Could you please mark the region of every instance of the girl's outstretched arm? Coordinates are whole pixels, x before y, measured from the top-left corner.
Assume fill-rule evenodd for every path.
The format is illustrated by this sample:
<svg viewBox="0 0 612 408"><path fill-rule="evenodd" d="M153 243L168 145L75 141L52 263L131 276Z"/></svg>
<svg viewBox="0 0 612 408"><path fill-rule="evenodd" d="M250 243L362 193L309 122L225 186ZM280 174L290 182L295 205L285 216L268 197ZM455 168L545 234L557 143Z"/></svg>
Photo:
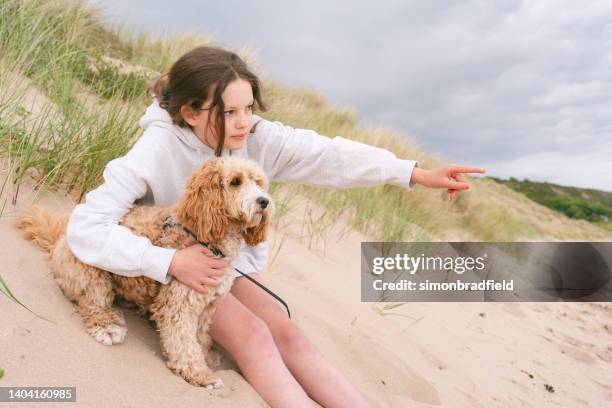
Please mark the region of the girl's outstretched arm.
<svg viewBox="0 0 612 408"><path fill-rule="evenodd" d="M270 179L287 182L298 182L309 185L340 188L363 187L391 184L408 189L415 187L415 183L410 181L413 169L418 161L400 159L393 153L387 150L344 138L340 136L332 137L322 136L312 130L292 128L281 123L262 120L257 125L255 133L250 136L246 154L260 164Z"/></svg>
<svg viewBox="0 0 612 408"><path fill-rule="evenodd" d="M292 128L281 123L261 120L247 147L249 156L259 162L269 177L273 180L295 182L318 186L342 188L374 186L384 184L396 185L408 189L420 184L426 187L447 189L451 199L461 190L469 188L462 175L464 173L484 173L484 169L454 165L445 166L432 170L420 169L416 160L405 160L397 157L390 151L337 136L332 138L320 135L311 130Z"/></svg>

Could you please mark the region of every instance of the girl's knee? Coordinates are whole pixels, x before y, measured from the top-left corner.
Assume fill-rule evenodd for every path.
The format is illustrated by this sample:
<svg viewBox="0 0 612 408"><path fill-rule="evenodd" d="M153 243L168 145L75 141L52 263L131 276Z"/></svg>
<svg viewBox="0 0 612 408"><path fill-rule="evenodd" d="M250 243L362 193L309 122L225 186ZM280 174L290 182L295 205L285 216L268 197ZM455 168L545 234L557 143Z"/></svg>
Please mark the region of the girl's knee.
<svg viewBox="0 0 612 408"><path fill-rule="evenodd" d="M239 324L239 328L234 332L229 351L238 361L242 355L247 359L251 356L259 356L256 358L264 358L272 356L278 352L272 335L268 327L264 321L258 317L254 315L247 319L243 319Z"/></svg>
<svg viewBox="0 0 612 408"><path fill-rule="evenodd" d="M305 353L312 352L315 350L313 345L299 328L289 321L277 328L275 335L275 339L278 345L284 352L295 353Z"/></svg>
<svg viewBox="0 0 612 408"><path fill-rule="evenodd" d="M271 333L265 321L256 316L255 316L247 321L243 328L243 332L244 336L243 339L248 340L249 347L264 351L264 350L269 349L274 347L274 341Z"/></svg>

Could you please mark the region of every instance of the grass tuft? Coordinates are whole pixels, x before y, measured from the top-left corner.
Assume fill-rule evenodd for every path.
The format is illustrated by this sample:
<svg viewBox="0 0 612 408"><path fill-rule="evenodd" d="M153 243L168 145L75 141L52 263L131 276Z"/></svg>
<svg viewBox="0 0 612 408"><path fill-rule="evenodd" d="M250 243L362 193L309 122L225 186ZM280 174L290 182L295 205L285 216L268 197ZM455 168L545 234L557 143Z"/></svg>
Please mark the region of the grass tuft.
<svg viewBox="0 0 612 408"><path fill-rule="evenodd" d="M179 56L196 46L211 43L211 39L195 33L169 37L153 34L134 34L123 23L113 27L103 27L97 11L81 1L41 0L0 0L0 155L11 159L5 179L14 180L17 192L19 184L31 177L44 188L63 189L80 201L87 191L99 185L103 169L107 162L126 153L140 135L138 120L151 100L145 95L147 87L161 73L165 73ZM360 230L373 239L390 241L483 241L550 240L604 240L610 238L612 227L564 217L491 180L467 178L473 183L470 192L462 192L454 202L444 201L444 192L418 187L409 191L390 186L339 190L272 183L271 192L279 199L278 218L293 210L289 200L281 201L281 197L298 196L305 197L321 208L304 213L302 224L312 245L330 230L330 225L340 220ZM291 88L266 79L263 86L265 98L271 109L262 116L297 127L312 129L324 135L337 135L390 150L400 158L418 160L421 168L432 168L447 162L444 158L423 151L415 139L386 128L361 127L355 113L349 108L333 108L318 94L303 89ZM240 54L259 70L253 50L239 50Z"/></svg>

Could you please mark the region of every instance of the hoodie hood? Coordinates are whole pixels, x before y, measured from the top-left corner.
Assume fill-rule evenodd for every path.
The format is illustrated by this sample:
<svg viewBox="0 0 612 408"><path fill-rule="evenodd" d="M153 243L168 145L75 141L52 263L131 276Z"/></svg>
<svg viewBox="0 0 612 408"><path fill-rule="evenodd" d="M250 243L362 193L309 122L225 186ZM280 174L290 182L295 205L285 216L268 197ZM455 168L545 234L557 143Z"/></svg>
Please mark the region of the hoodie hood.
<svg viewBox="0 0 612 408"><path fill-rule="evenodd" d="M139 125L144 131L150 127L158 127L170 132L174 135L183 143L195 149L207 152L212 152L214 155L214 150L202 142L195 134L191 128L178 126L174 124L168 112L159 106L158 100L154 97L152 103L146 110L143 116L139 119ZM254 115L253 116L251 127L262 119L258 116ZM224 149L224 155L228 150Z"/></svg>

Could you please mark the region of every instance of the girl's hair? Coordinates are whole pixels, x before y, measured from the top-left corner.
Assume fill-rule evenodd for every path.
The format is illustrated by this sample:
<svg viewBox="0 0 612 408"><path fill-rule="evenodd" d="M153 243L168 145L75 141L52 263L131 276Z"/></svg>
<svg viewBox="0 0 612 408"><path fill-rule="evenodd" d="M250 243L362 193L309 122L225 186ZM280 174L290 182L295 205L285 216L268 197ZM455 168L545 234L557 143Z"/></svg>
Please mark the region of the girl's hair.
<svg viewBox="0 0 612 408"><path fill-rule="evenodd" d="M194 49L181 56L172 66L169 72L161 76L155 83L152 88L153 95L157 98L161 107L168 111L174 124L184 127L191 127L183 118L180 111L183 105L187 105L196 110L200 110L212 92L212 105L208 107L209 123L212 117L216 117L216 126L215 130L219 140L215 152L215 156L220 156L223 148L225 132L224 113L225 107L221 96L228 84L237 79L242 79L250 83L255 101L254 109L267 110L262 98L260 81L248 68L245 62L236 53L219 48L208 46L202 46Z"/></svg>

